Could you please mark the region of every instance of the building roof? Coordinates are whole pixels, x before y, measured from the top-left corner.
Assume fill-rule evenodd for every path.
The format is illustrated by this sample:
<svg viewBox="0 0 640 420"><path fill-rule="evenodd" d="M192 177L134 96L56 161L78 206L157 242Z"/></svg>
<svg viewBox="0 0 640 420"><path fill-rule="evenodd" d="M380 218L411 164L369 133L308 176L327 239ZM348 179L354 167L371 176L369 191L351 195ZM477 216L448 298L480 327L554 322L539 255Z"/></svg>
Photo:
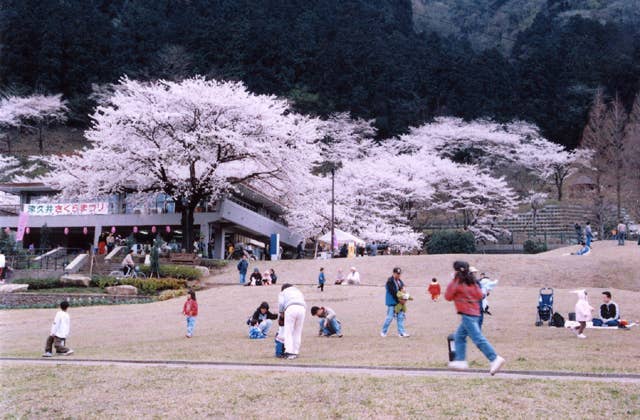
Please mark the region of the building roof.
<svg viewBox="0 0 640 420"><path fill-rule="evenodd" d="M57 190L45 185L44 183L0 183L0 191L12 194L18 194L22 192L45 192L49 193L54 192L59 192Z"/></svg>

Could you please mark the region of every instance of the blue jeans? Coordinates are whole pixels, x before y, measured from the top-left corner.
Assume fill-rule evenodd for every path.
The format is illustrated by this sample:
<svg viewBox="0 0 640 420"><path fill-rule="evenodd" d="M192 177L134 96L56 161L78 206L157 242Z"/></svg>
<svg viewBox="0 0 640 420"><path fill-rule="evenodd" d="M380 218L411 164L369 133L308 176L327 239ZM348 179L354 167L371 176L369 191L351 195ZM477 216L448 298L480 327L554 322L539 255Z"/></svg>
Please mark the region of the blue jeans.
<svg viewBox="0 0 640 420"><path fill-rule="evenodd" d="M392 306L387 306L387 315L384 322L381 332L386 335L395 314L395 305L390 305ZM404 326L405 315L406 316L405 312L399 312L397 315L397 324L398 334L403 335L406 333Z"/></svg>
<svg viewBox="0 0 640 420"><path fill-rule="evenodd" d="M626 234L624 233L618 233L618 245L624 245L625 243L625 238Z"/></svg>
<svg viewBox="0 0 640 420"><path fill-rule="evenodd" d="M319 321L320 330L321 330L323 335L327 335L327 336L335 334L340 335L341 331L341 326L337 319L333 318L333 319L328 321L328 326L324 327L325 320L326 319L322 318Z"/></svg>
<svg viewBox="0 0 640 420"><path fill-rule="evenodd" d="M619 321L617 320L610 320L605 323L602 319L594 318L592 321L593 325L596 326L608 326L615 327L619 325Z"/></svg>
<svg viewBox="0 0 640 420"><path fill-rule="evenodd" d="M246 273L239 273L239 280L240 284L244 284L245 282L246 277Z"/></svg>
<svg viewBox="0 0 640 420"><path fill-rule="evenodd" d="M587 235L586 238L586 246L591 247L592 237L592 235Z"/></svg>
<svg viewBox="0 0 640 420"><path fill-rule="evenodd" d="M455 334L455 361L462 361L466 360L466 340L467 336L470 337L473 342L485 356L491 362L495 360L497 356L494 349L488 341L483 335L479 327L479 317L466 315L462 314L461 317L461 323Z"/></svg>
<svg viewBox="0 0 640 420"><path fill-rule="evenodd" d="M192 337L194 328L195 327L196 317L192 316L188 316L186 319L187 323L187 335Z"/></svg>
<svg viewBox="0 0 640 420"><path fill-rule="evenodd" d="M268 333L272 325L272 323L273 321L269 319L265 319L257 326L264 335L268 335Z"/></svg>

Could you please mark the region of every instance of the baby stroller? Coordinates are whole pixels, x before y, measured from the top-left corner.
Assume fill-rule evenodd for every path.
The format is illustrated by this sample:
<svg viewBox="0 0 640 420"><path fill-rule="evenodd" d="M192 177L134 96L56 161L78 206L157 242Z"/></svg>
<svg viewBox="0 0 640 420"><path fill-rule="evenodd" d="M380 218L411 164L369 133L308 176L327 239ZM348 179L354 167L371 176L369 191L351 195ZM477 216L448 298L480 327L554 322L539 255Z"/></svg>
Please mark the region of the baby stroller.
<svg viewBox="0 0 640 420"><path fill-rule="evenodd" d="M554 313L553 308L553 288L540 288L539 301L537 308L537 319L535 325L538 326L542 326L544 322L548 322L551 327L552 318Z"/></svg>

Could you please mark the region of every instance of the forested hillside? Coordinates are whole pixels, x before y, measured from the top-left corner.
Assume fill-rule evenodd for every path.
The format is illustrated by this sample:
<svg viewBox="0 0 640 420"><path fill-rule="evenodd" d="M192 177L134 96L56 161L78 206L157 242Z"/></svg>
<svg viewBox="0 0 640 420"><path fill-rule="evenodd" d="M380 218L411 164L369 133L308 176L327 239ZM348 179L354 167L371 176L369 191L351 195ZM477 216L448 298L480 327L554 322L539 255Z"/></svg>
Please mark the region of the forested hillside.
<svg viewBox="0 0 640 420"><path fill-rule="evenodd" d="M34 91L63 94L73 112L69 124L86 126L93 86L117 81L123 74L139 79L159 78L177 79L196 74L214 78L242 80L255 92L276 94L292 99L300 111L321 114L349 110L356 116L375 119L381 137L398 134L442 114L470 119L486 117L502 121L521 119L536 123L550 140L572 147L578 142L596 87L603 86L609 95L619 91L627 101L639 90L640 60L640 39L637 28L624 23L605 23L577 16L558 19L558 13L532 9L527 12L527 24L516 24L519 30L509 50L494 48L479 50L464 40L415 29L415 0L266 0L258 2L243 0L167 0L145 1L109 0L2 0L0 23L0 87L4 92L26 94ZM515 9L517 1L492 1L494 5L511 3Z"/></svg>
<svg viewBox="0 0 640 420"><path fill-rule="evenodd" d="M417 31L433 31L445 36L466 37L476 49L484 49L496 47L506 51L510 50L520 33L530 28L538 14L544 13L554 17L560 25L577 16L602 22L622 23L631 26L640 24L640 0L413 0L414 23Z"/></svg>

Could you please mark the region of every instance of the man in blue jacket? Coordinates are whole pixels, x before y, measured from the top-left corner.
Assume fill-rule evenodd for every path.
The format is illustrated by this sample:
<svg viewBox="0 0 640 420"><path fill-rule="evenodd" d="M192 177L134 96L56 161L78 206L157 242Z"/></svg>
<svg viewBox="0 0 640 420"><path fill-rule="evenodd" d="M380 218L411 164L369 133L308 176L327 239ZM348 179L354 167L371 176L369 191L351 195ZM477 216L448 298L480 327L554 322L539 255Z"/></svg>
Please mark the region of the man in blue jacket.
<svg viewBox="0 0 640 420"><path fill-rule="evenodd" d="M380 334L382 337L386 337L390 325L395 315L395 307L398 303L397 293L404 285L403 281L400 279L401 273L401 269L398 267L394 267L392 276L387 280L385 288L386 289L385 302L387 309L387 314ZM405 312L402 311L397 313L397 323L398 333L400 337L409 337L410 335L406 332L404 328Z"/></svg>
<svg viewBox="0 0 640 420"><path fill-rule="evenodd" d="M243 255L237 266L239 273L240 284L244 284L249 263L248 262L246 255Z"/></svg>

